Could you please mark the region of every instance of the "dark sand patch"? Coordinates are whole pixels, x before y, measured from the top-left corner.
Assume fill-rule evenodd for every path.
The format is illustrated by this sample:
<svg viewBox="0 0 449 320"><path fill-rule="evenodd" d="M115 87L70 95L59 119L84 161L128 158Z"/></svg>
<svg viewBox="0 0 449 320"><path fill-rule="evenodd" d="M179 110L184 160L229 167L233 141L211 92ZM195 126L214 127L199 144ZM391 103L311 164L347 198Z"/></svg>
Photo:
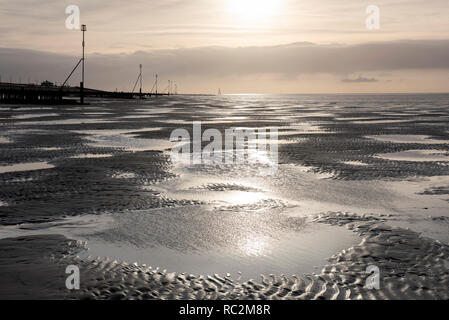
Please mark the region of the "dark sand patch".
<svg viewBox="0 0 449 320"><path fill-rule="evenodd" d="M436 187L430 188L419 194L426 195L449 195L449 186L438 186L440 187Z"/></svg>
<svg viewBox="0 0 449 320"><path fill-rule="evenodd" d="M33 236L3 239L0 240L0 300L25 299L67 299L69 293L65 286L65 280L67 276L65 270L67 266L64 257L78 250L75 246L68 244L73 242L67 240L65 237L57 235L48 235L44 236Z"/></svg>

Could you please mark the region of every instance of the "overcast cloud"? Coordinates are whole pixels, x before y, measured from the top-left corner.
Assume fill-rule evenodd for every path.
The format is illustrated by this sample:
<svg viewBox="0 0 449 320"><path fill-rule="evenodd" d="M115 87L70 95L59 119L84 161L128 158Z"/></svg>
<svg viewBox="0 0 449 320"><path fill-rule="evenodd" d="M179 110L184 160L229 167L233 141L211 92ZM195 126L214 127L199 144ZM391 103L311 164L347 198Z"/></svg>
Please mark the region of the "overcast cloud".
<svg viewBox="0 0 449 320"><path fill-rule="evenodd" d="M154 73L158 73L161 78L177 80L206 78L211 79L223 79L235 77L247 77L253 75L276 75L280 78L294 80L304 75L325 74L338 76L341 81L349 83L370 83L379 81L371 76L363 76L364 73L383 72L393 72L403 70L422 70L420 74L428 72L449 70L449 40L431 40L427 41L398 41L371 43L352 45L319 45L308 43L300 43L278 46L229 48L223 47L204 47L184 49L141 51L130 54L89 54L86 60L87 84L91 87L113 89L117 87L126 89L136 77L139 63L143 63L146 80L151 84ZM21 77L22 81L48 79L61 83L80 57L19 49L2 48L0 52L0 75L7 81L12 74L15 82ZM70 83L74 84L79 80L75 79Z"/></svg>

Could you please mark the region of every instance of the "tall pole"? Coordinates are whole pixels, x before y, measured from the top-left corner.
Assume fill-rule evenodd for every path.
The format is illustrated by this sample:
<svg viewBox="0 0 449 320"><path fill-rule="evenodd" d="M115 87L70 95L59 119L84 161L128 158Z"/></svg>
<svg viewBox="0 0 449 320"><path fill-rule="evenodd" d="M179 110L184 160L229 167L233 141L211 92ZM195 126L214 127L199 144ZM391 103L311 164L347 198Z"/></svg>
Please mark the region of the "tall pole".
<svg viewBox="0 0 449 320"><path fill-rule="evenodd" d="M157 74L155 75L156 79L156 89L155 90L156 96L157 98L158 88L158 75Z"/></svg>
<svg viewBox="0 0 449 320"><path fill-rule="evenodd" d="M82 80L80 84L80 104L83 105L84 103L84 78L85 60L85 31L87 30L86 25L83 24L81 27L81 31L83 32L82 51Z"/></svg>
<svg viewBox="0 0 449 320"><path fill-rule="evenodd" d="M140 76L139 74L140 82L140 99L142 99L142 64L140 64Z"/></svg>

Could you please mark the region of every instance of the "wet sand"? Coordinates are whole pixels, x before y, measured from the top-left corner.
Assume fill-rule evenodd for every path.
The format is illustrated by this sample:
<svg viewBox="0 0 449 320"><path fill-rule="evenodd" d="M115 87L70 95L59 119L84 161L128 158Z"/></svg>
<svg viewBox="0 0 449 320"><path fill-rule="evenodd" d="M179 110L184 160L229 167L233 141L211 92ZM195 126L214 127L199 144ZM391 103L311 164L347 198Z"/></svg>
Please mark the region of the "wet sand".
<svg viewBox="0 0 449 320"><path fill-rule="evenodd" d="M11 291L5 290L0 291L0 298L20 298L45 299L49 298L82 299L258 299L327 299L332 300L355 299L386 299L390 300L403 299L449 299L449 271L447 267L449 259L449 246L421 236L409 230L389 227L384 222L384 218L351 215L346 213L329 213L316 218L315 222L333 225L345 226L363 238L360 244L339 252L329 259L329 263L315 273L296 275L263 275L259 278L246 281L237 281L228 276L213 275L205 276L197 276L185 273L170 273L142 265L113 261L106 259L82 259L73 254L83 249L83 244L70 241L61 237L43 236L0 240L0 249L8 254L1 256L0 271L8 276L0 280L1 288L15 288ZM80 291L69 291L64 288L63 268L68 263L80 266L82 285ZM380 270L380 290L372 290L366 287L367 267L375 264ZM42 257L41 252L46 252L47 256Z"/></svg>
<svg viewBox="0 0 449 320"><path fill-rule="evenodd" d="M183 96L141 102L97 101L86 107L6 108L0 109L0 250L1 254L0 281L2 298L121 299L448 299L449 167L441 157L449 153L447 116L448 96L418 96L225 96L221 97ZM266 164L219 166L172 163L167 150L173 145L167 140L172 130L179 128L191 130L192 120L202 120L203 129L213 128L222 131L231 127L274 128L279 130L279 169L268 177L263 169ZM81 266L81 291L69 292L65 288L65 265ZM370 264L380 269L380 290L364 289Z"/></svg>

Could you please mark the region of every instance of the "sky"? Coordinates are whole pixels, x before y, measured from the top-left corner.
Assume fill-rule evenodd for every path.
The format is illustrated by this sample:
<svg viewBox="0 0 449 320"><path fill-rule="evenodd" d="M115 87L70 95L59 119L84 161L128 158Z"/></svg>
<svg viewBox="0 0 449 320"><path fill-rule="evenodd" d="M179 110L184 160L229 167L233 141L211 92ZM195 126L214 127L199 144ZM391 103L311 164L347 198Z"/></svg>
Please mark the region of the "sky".
<svg viewBox="0 0 449 320"><path fill-rule="evenodd" d="M159 75L161 91L169 79L176 83L180 93L216 93L220 87L223 93L338 93L449 92L449 1L443 0L253 0L24 0L12 1L0 0L0 76L2 81L29 82L48 80L61 83L81 56L81 31L66 28L66 8L70 5L79 6L81 23L87 25L86 40L86 86L101 89L131 90L138 74L139 64L143 64L145 91L152 89L155 73ZM370 14L365 10L372 5L379 7L379 29L368 29L365 23ZM80 79L76 72L70 84L75 85Z"/></svg>

